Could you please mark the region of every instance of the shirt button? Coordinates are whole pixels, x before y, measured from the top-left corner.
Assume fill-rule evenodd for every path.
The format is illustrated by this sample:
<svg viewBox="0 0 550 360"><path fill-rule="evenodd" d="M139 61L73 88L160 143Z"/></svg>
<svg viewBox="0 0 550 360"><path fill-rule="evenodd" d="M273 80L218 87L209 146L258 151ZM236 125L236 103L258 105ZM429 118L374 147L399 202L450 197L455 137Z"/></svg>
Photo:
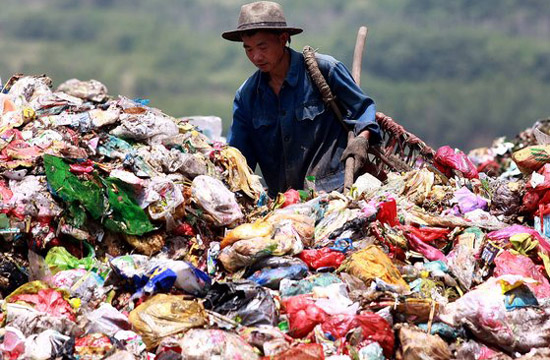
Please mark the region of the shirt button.
<svg viewBox="0 0 550 360"><path fill-rule="evenodd" d="M285 136L284 139L285 142L287 142L291 139L290 138L289 136Z"/></svg>

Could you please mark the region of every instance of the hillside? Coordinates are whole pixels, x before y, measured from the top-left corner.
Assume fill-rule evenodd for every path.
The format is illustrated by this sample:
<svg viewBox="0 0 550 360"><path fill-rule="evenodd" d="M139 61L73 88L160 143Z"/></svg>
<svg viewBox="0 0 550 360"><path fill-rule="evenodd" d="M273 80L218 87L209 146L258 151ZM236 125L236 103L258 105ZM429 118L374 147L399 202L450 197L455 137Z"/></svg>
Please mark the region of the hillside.
<svg viewBox="0 0 550 360"><path fill-rule="evenodd" d="M293 38L292 47L299 49L308 44L340 59L350 67L356 31L363 24L370 28L363 65L362 87L378 103L378 109L390 115L433 146L448 144L466 149L489 144L495 136L515 134L539 119L550 117L550 1L488 0L483 1L461 0L446 2L431 0L342 1L314 0L290 1L281 1L290 23L305 28L304 33ZM220 33L235 26L241 2L233 0L39 0L3 0L0 15L0 75L4 80L17 71L29 74L47 73L57 84L70 78L96 79L106 84L110 93L150 99L151 104L174 116L201 114L221 116L227 128L231 120L231 108L234 91L254 69L248 62L239 44L227 42L220 37Z"/></svg>

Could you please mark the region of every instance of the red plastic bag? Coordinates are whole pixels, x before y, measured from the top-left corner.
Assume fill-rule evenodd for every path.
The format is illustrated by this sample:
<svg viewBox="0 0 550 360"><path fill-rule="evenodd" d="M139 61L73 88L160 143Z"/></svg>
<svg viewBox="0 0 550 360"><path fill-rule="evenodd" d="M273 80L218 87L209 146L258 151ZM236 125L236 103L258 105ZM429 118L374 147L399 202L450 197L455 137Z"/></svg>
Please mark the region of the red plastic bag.
<svg viewBox="0 0 550 360"><path fill-rule="evenodd" d="M515 275L519 275L537 280L538 284L534 284L528 283L527 285L533 292L537 299L543 299L550 298L550 283L547 278L543 275L544 269L542 266L538 266L528 257L521 255L514 255L507 251L504 251L496 257L495 262L494 276L497 277L508 274Z"/></svg>
<svg viewBox="0 0 550 360"><path fill-rule="evenodd" d="M297 190L291 189L289 189L283 194L285 198L285 202L283 203L282 207L285 207L290 205L295 204L300 202L300 194Z"/></svg>
<svg viewBox="0 0 550 360"><path fill-rule="evenodd" d="M452 231L447 228L428 227L424 227L418 228L413 226L407 225L409 226L403 226L403 228L410 232L414 234L420 239L425 242L429 243L439 239L447 239L447 235Z"/></svg>
<svg viewBox="0 0 550 360"><path fill-rule="evenodd" d="M70 172L75 174L79 174L90 173L94 170L94 163L89 158L85 161L80 163L70 165Z"/></svg>
<svg viewBox="0 0 550 360"><path fill-rule="evenodd" d="M379 220L382 224L388 224L393 227L399 224L397 214L397 210L396 201L393 199L379 204L379 209L375 219Z"/></svg>
<svg viewBox="0 0 550 360"><path fill-rule="evenodd" d="M456 170L462 173L467 179L478 178L478 173L475 166L465 153L459 150L456 151L448 146L442 146L437 151L434 157L434 164L438 170L442 172L447 176L452 176L452 170Z"/></svg>
<svg viewBox="0 0 550 360"><path fill-rule="evenodd" d="M312 299L307 295L301 295L290 297L284 300L283 301L283 305L289 318L289 335L295 338L300 338L304 337L312 331L316 325L326 321L327 315L322 309L318 307Z"/></svg>
<svg viewBox="0 0 550 360"><path fill-rule="evenodd" d="M394 343L395 341L393 331L388 322L380 316L376 314L368 312L360 315L335 315L331 317L326 321L322 323L321 327L324 333L330 333L333 337L337 339L345 337L348 332L356 328L362 328L363 338L371 342L377 342L384 349L384 354L387 358L391 358L393 354Z"/></svg>
<svg viewBox="0 0 550 360"><path fill-rule="evenodd" d="M261 359L265 360L321 360L325 359L323 348L321 344L310 343L306 344L302 343L296 346L289 349L283 352L273 356L266 356Z"/></svg>
<svg viewBox="0 0 550 360"><path fill-rule="evenodd" d="M331 267L338 268L344 260L346 256L342 253L338 251L333 250L329 248L322 248L320 249L315 249L305 250L300 253L299 258L305 262L311 269L317 269L323 267Z"/></svg>
<svg viewBox="0 0 550 360"><path fill-rule="evenodd" d="M415 251L420 253L427 259L431 261L440 260L447 263L447 259L443 252L436 248L427 244L420 239L414 232L410 232L408 228L403 227L405 237L407 238L409 246Z"/></svg>

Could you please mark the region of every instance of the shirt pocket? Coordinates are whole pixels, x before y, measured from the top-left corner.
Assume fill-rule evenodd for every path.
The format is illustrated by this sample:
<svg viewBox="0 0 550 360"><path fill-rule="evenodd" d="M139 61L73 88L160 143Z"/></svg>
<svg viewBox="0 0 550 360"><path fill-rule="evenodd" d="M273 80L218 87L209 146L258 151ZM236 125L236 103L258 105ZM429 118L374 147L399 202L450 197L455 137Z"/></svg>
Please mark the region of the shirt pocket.
<svg viewBox="0 0 550 360"><path fill-rule="evenodd" d="M299 121L304 121L308 120L313 121L318 117L325 112L325 104L321 101L310 101L312 102L307 102L296 108L295 111L296 119Z"/></svg>
<svg viewBox="0 0 550 360"><path fill-rule="evenodd" d="M266 115L264 114L253 115L252 124L254 128L254 129L258 130L263 129L261 130L265 130L273 126L275 121Z"/></svg>

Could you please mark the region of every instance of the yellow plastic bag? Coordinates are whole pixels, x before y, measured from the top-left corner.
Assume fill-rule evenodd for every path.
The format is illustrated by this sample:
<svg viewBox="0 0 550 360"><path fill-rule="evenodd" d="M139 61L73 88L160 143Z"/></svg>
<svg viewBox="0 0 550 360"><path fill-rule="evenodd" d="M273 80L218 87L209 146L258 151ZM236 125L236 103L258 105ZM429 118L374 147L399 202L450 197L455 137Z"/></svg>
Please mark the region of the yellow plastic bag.
<svg viewBox="0 0 550 360"><path fill-rule="evenodd" d="M240 240L243 240L260 237L261 238L269 238L272 234L273 230L273 226L269 223L265 221L255 221L257 222L243 224L228 232L224 238L220 245L222 249Z"/></svg>
<svg viewBox="0 0 550 360"><path fill-rule="evenodd" d="M344 262L340 268L341 271L344 271L364 281L367 285L376 278L378 278L389 284L395 285L399 287L404 291L408 291L409 287L402 277L398 270L391 261L389 257L378 247L374 245L371 245L360 251L353 254Z"/></svg>
<svg viewBox="0 0 550 360"><path fill-rule="evenodd" d="M207 323L207 316L202 305L196 301L189 300L185 300L183 296L158 294L148 300L140 305L129 314L129 320L135 330L142 338L149 351L157 346L162 339L167 336L183 332L191 328L199 327Z"/></svg>

